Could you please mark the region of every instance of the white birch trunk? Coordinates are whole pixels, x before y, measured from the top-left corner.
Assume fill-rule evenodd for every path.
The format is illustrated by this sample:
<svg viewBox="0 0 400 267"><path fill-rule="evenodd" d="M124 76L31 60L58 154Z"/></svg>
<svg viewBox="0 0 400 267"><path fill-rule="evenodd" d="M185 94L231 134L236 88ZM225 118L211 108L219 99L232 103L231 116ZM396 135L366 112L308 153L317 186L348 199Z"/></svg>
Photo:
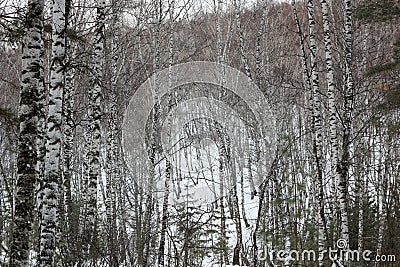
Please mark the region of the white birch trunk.
<svg viewBox="0 0 400 267"><path fill-rule="evenodd" d="M165 262L164 258L165 248L165 241L168 224L169 217L168 208L169 192L170 192L169 186L171 181L172 171L171 163L167 159L166 166L166 170L165 187L163 200L162 213L162 222L160 238L158 256L158 266L164 266ZM175 2L176 1L172 0L169 5L170 32L169 33L169 58L168 89L168 98L169 111L172 107L173 97L171 94L172 80L172 75L171 68L173 64L174 40L173 36L174 32L174 14ZM168 128L170 128L172 123L172 118L167 119Z"/></svg>
<svg viewBox="0 0 400 267"><path fill-rule="evenodd" d="M70 254L75 255L75 252L72 247L74 247L71 237L76 235L76 231L71 227L72 219L72 210L71 187L73 172L73 150L75 133L74 132L75 128L74 123L74 96L75 92L74 75L75 75L74 70L69 63L65 70L65 83L63 97L63 140L62 149L63 165L62 169L64 198L64 203L60 203L64 206L64 218L64 225L62 229L62 235L66 238L66 242L64 243L62 252L67 263L72 258ZM65 9L66 28L71 28L71 22L72 0L66 0ZM68 55L69 53L74 55L74 48L72 48L67 37L66 39L66 62L71 62L74 57Z"/></svg>
<svg viewBox="0 0 400 267"><path fill-rule="evenodd" d="M237 32L239 36L239 43L241 56L241 60L244 67L246 76L250 78L251 80L251 75L250 68L248 64L247 59L245 52L245 49L244 44L245 46L244 34L241 26L241 22L240 13L241 13L240 6L240 0L234 0L235 12L236 22L237 28Z"/></svg>
<svg viewBox="0 0 400 267"><path fill-rule="evenodd" d="M110 102L109 107L110 125L107 145L108 155L107 162L106 191L106 212L108 227L108 241L109 265L115 267L119 265L119 249L117 239L117 234L116 195L116 185L120 178L120 166L119 162L120 158L119 151L119 135L120 121L118 112L119 96L119 89L118 85L119 73L119 51L120 21L120 7L117 1L112 1L111 5L112 11L112 15L110 28L112 36L111 39L111 63L112 67L111 72L111 79L109 95Z"/></svg>
<svg viewBox="0 0 400 267"><path fill-rule="evenodd" d="M314 8L313 0L308 0L307 11L308 9L309 29L310 48L311 76L312 85L313 105L313 124L314 130L313 147L317 172L316 177L317 194L318 210L318 225L319 229L318 240L319 253L321 254L325 247L326 237L325 233L326 225L324 210L324 192L323 185L322 152L322 132L321 109L320 93L318 75L316 53L317 53ZM319 259L319 266L323 266L323 261Z"/></svg>
<svg viewBox="0 0 400 267"><path fill-rule="evenodd" d="M334 82L334 72L332 56L332 45L330 33L330 27L329 12L328 5L326 0L321 0L322 11L323 21L324 39L325 49L325 57L327 72L327 85L328 89L327 93L328 97L329 128L330 144L331 151L330 153L330 157L331 183L334 189L339 182L340 178L340 172L338 168L338 156L339 150L338 150L337 127L337 122L336 99L336 88ZM333 196L333 202L335 199Z"/></svg>
<svg viewBox="0 0 400 267"><path fill-rule="evenodd" d="M344 128L342 148L342 156L341 161L339 164L340 180L338 184L339 198L339 203L341 215L341 238L349 244L348 213L348 176L350 161L350 139L352 123L352 116L354 93L352 73L352 44L353 40L352 35L352 0L344 0L344 34L345 66L345 85L344 108L343 120ZM343 265L347 265L345 261Z"/></svg>
<svg viewBox="0 0 400 267"><path fill-rule="evenodd" d="M305 87L306 90L305 99L307 111L307 119L311 113L312 115L312 105L308 102L313 102L309 100L312 95L312 93L311 78L308 69L307 57L305 45L305 39L302 31L301 26L297 12L296 3L294 0L292 2L293 12L297 29L300 41L301 55L301 59L303 70L302 77L303 75L303 80ZM312 125L312 122L309 123Z"/></svg>
<svg viewBox="0 0 400 267"><path fill-rule="evenodd" d="M53 0L52 11L52 61L50 69L50 83L47 124L47 134L44 183L42 191L43 199L41 212L40 231L39 265L44 267L46 266L50 267L54 265L54 258L56 253L56 249L59 214L58 206L59 204L59 184L61 180L60 166L61 156L61 144L62 104L65 76L65 25L65 0Z"/></svg>
<svg viewBox="0 0 400 267"><path fill-rule="evenodd" d="M89 94L90 110L89 118L90 124L91 144L89 154L89 177L87 193L87 228L85 229L84 252L87 255L90 251L91 247L95 246L94 242L94 236L96 231L95 223L97 211L97 184L100 177L101 170L100 159L101 135L101 127L100 123L101 115L101 96L103 72L104 52L104 34L105 12L105 8L106 4L105 0L97 0L97 14L94 41L94 54L93 63L94 75L91 89Z"/></svg>
<svg viewBox="0 0 400 267"><path fill-rule="evenodd" d="M27 34L23 43L22 56L22 66L21 85L19 109L19 131L17 165L17 176L14 215L14 227L12 235L12 239L10 255L10 265L24 267L29 265L29 242L33 224L34 199L35 185L39 174L38 153L38 146L41 142L39 124L41 112L39 102L44 92L43 59L44 55L43 37L42 39L43 28L44 0L30 0L28 3L28 10L26 22Z"/></svg>

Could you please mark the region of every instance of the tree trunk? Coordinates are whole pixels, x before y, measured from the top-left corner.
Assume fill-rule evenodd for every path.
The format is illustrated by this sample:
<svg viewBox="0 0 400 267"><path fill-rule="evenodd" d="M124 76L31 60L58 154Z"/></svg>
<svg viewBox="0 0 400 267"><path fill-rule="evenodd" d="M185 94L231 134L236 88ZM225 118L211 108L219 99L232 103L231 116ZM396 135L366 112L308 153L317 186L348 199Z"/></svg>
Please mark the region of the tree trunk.
<svg viewBox="0 0 400 267"><path fill-rule="evenodd" d="M235 14L236 17L237 31L239 35L239 42L241 57L242 63L245 69L246 76L250 78L251 80L251 74L249 64L248 66L245 50L245 46L244 48L245 43L243 31L241 26L240 13L240 4L237 2L240 0L234 0Z"/></svg>
<svg viewBox="0 0 400 267"><path fill-rule="evenodd" d="M84 236L85 249L84 254L93 253L92 249L95 245L95 233L96 235L95 223L97 211L97 184L100 177L100 173L101 169L100 162L101 132L101 95L103 71L102 72L104 57L104 36L105 8L106 4L105 0L97 0L97 14L94 41L94 54L93 63L94 75L91 88L89 93L90 111L89 117L90 125L91 144L89 154L89 177L87 194L87 228L85 229Z"/></svg>
<svg viewBox="0 0 400 267"><path fill-rule="evenodd" d="M319 229L318 240L319 253L321 254L325 247L326 235L326 222L324 208L324 195L323 180L322 157L322 134L321 111L320 93L318 75L316 54L317 53L314 11L314 7L313 0L308 0L307 11L308 9L309 29L310 48L311 56L310 54L311 70L312 91L313 99L313 128L314 132L313 143L313 147L317 171L316 176L317 195L318 207L318 225ZM323 265L322 260L319 260L319 266Z"/></svg>
<svg viewBox="0 0 400 267"><path fill-rule="evenodd" d="M340 179L340 175L338 167L338 150L337 127L337 122L336 99L336 90L334 82L334 71L332 57L332 46L330 34L330 24L328 12L328 5L326 0L321 0L323 21L324 38L325 48L325 56L327 72L327 81L328 89L327 93L328 97L329 127L329 131L331 150L330 160L332 182L334 188Z"/></svg>
<svg viewBox="0 0 400 267"><path fill-rule="evenodd" d="M71 227L73 221L72 210L72 204L71 185L73 165L73 151L75 131L74 118L74 96L75 92L74 75L74 70L70 63L73 57L68 54L74 54L74 49L69 44L67 36L66 38L66 61L68 65L65 66L65 82L63 98L63 149L62 147L63 155L63 180L64 202L60 204L64 206L64 225L62 229L62 233L66 240L62 250L67 265L74 256L75 255L74 244L72 240L76 233L73 227ZM72 12L72 0L66 0L65 7L66 29L71 28L70 24Z"/></svg>
<svg viewBox="0 0 400 267"><path fill-rule="evenodd" d="M12 240L10 258L10 265L23 267L29 265L29 245L30 235L32 231L34 205L35 201L34 195L36 182L39 174L38 153L38 146L41 142L39 132L39 122L43 113L39 103L44 93L43 63L44 51L42 35L43 29L44 0L30 0L28 3L28 11L26 20L27 32L23 45L22 54L22 72L19 111L19 131L17 165L17 175L14 218L14 227L12 235Z"/></svg>
<svg viewBox="0 0 400 267"><path fill-rule="evenodd" d="M165 184L163 203L162 210L162 219L161 224L162 222L160 237L158 256L158 266L164 266L164 259L165 243L165 239L168 223L168 208L169 188L170 180L172 172L171 164L167 160Z"/></svg>
<svg viewBox="0 0 400 267"><path fill-rule="evenodd" d="M112 1L112 15L110 28L112 36L111 37L111 79L109 91L109 130L107 146L108 153L106 184L106 212L108 228L108 252L110 256L110 266L115 267L119 265L119 258L117 236L118 227L117 229L116 206L116 185L120 177L120 168L119 141L120 120L118 112L119 94L118 80L119 76L118 66L119 60L119 47L118 47L120 23L120 7L117 1Z"/></svg>
<svg viewBox="0 0 400 267"><path fill-rule="evenodd" d="M352 25L352 0L344 0L344 40L345 62L345 86L343 122L344 128L342 146L342 156L339 165L340 180L338 185L339 197L339 202L341 214L341 239L345 240L347 244L349 244L348 199L348 175L350 163L350 151L352 119L353 104L354 98L354 86L352 74L352 44L353 40ZM346 262L343 263L346 267Z"/></svg>
<svg viewBox="0 0 400 267"><path fill-rule="evenodd" d="M60 164L61 158L61 144L62 108L62 104L65 76L65 14L65 0L53 1L52 14L52 60L50 70L50 83L47 126L47 135L44 183L42 191L43 196L42 203L40 227L40 238L39 261L39 266L53 266L56 251L57 235L59 224L59 184L61 180Z"/></svg>
<svg viewBox="0 0 400 267"><path fill-rule="evenodd" d="M233 259L232 264L235 265L239 265L240 263L240 255L242 248L242 231L241 220L239 204L239 199L237 193L237 180L235 163L235 159L233 158L230 160L232 161L229 175L232 177L232 192L231 197L233 197L233 203L231 203L233 211L234 220L236 228L237 239L236 244L234 248ZM243 191L243 186L242 189Z"/></svg>

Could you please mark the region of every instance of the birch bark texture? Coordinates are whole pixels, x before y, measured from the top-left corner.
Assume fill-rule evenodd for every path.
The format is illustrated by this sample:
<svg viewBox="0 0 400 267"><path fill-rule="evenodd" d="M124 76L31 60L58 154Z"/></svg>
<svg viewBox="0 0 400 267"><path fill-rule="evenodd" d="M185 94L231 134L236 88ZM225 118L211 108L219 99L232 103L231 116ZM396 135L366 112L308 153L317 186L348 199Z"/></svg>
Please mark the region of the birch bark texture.
<svg viewBox="0 0 400 267"><path fill-rule="evenodd" d="M62 183L64 194L63 199L65 200L60 204L64 206L64 214L62 214L64 223L61 228L63 235L66 239L62 253L65 255L75 255L74 245L71 238L76 235L76 231L71 227L73 222L72 209L73 209L72 202L72 194L71 194L73 171L73 152L75 132L74 107L75 83L74 84L75 71L71 63L75 54L74 51L75 47L72 47L70 40L66 35L65 40L65 78L65 82L63 94L63 114L62 121L63 127L62 158L63 162L62 171L62 176L63 180ZM72 20L72 0L66 0L65 9L66 29L71 29L73 26L71 22ZM72 257L65 257L68 263Z"/></svg>
<svg viewBox="0 0 400 267"><path fill-rule="evenodd" d="M161 267L165 265L164 252L165 254L165 241L168 228L169 213L168 210L169 193L170 191L169 186L171 178L173 174L170 162L167 159L166 163L166 167L165 171L166 175L165 182L165 187L163 199L162 212L161 227L158 256L158 265ZM171 68L173 64L174 58L174 38L173 33L175 20L174 17L175 0L172 0L169 4L170 30L169 33L169 46L168 57L169 61L168 84L168 97L169 109L171 108L173 100L171 90L172 90L171 85L172 73ZM167 122L169 127L171 127L172 119L169 119Z"/></svg>
<svg viewBox="0 0 400 267"><path fill-rule="evenodd" d="M316 24L314 14L314 5L313 0L308 0L307 5L309 25L310 56L311 68L311 73L313 108L313 116L312 120L314 133L313 140L313 147L317 172L316 177L316 184L318 214L318 229L319 227L318 241L319 253L322 254L325 247L326 237L326 222L324 208L324 191L323 180L322 157L322 131L321 106L319 82L317 66L317 55L316 32L315 26ZM319 257L319 266L323 265L322 257Z"/></svg>
<svg viewBox="0 0 400 267"><path fill-rule="evenodd" d="M110 256L109 263L110 267L119 266L119 258L117 236L116 200L116 193L118 180L120 175L119 164L119 152L118 133L119 129L118 106L119 86L118 88L119 68L119 44L120 34L119 30L121 26L120 19L120 11L121 7L118 1L113 0L111 3L111 22L110 20L109 30L112 34L110 42L111 58L110 62L111 68L111 78L109 92L109 100L108 111L110 119L109 124L107 150L107 160L106 167L107 171L106 182L106 199L105 199L108 233L108 252Z"/></svg>
<svg viewBox="0 0 400 267"><path fill-rule="evenodd" d="M106 1L102 0L97 0L97 14L95 30L94 43L93 68L94 74L91 88L89 94L90 109L89 114L91 142L89 154L89 173L87 207L87 228L85 232L85 243L84 250L89 249L88 251L84 251L84 253L90 253L91 248L95 245L94 240L96 230L95 227L95 222L97 211L97 186L101 170L100 159L101 137L101 117L102 113L101 108L101 98L102 86L104 55L104 42L105 38L104 34L105 24L105 13Z"/></svg>
<svg viewBox="0 0 400 267"><path fill-rule="evenodd" d="M329 131L331 151L331 167L334 184L337 184L340 179L340 175L339 170L337 167L338 161L338 150L337 127L337 122L336 99L336 90L334 80L334 72L332 56L332 45L330 33L330 29L329 12L328 5L326 0L321 0L323 23L324 36L325 54L325 60L327 72L327 83L328 89L327 93L328 97L329 127Z"/></svg>
<svg viewBox="0 0 400 267"><path fill-rule="evenodd" d="M342 155L339 168L340 176L340 180L338 185L340 210L341 214L341 238L345 240L349 245L349 230L348 207L348 177L350 161L351 128L352 126L352 116L354 96L354 86L352 74L352 68L351 64L352 60L352 45L353 41L352 22L352 0L344 0L344 32L345 72L345 82L344 105L343 124L344 128L342 146Z"/></svg>
<svg viewBox="0 0 400 267"><path fill-rule="evenodd" d="M26 17L26 24L27 34L23 42L22 55L22 71L19 110L19 131L17 165L17 175L14 218L14 226L12 237L10 264L12 266L20 266L24 267L29 265L29 252L30 238L33 227L33 214L35 203L35 185L39 176L38 147L41 143L40 136L39 122L42 111L39 103L44 93L43 58L44 58L43 28L44 0L30 0L28 3L28 11Z"/></svg>
<svg viewBox="0 0 400 267"><path fill-rule="evenodd" d="M52 57L50 69L50 86L48 104L47 129L46 142L45 171L42 193L42 206L40 212L41 216L40 227L39 266L54 266L54 258L56 251L56 244L59 214L58 206L59 196L59 183L61 180L60 164L61 154L61 145L62 107L63 93L65 78L65 32L66 26L65 21L65 0L53 0L52 5Z"/></svg>

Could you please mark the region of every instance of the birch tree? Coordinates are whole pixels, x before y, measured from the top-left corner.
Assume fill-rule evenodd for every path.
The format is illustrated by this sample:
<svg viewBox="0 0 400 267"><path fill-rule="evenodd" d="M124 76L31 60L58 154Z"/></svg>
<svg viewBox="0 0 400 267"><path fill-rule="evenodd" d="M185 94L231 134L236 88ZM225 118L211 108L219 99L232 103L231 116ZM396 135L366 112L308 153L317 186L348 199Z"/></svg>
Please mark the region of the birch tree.
<svg viewBox="0 0 400 267"><path fill-rule="evenodd" d="M171 178L172 172L172 168L168 159L166 163L165 174L165 186L163 200L162 210L161 229L159 245L158 258L158 266L164 266L165 240L167 232L168 222L169 218L168 209L169 189ZM172 75L171 70L174 60L174 26L175 22L174 15L175 1L173 0L169 3L169 17L170 21L169 42L169 49L168 53L169 59L168 87L169 86L168 98L169 111L172 107L172 104L174 100L171 92ZM168 127L171 127L172 119L167 119Z"/></svg>
<svg viewBox="0 0 400 267"><path fill-rule="evenodd" d="M62 175L63 181L62 185L64 193L63 197L64 201L61 205L64 205L64 214L60 214L63 218L64 224L61 229L63 234L67 240L62 252L67 258L71 258L66 255L76 254L73 248L72 236L76 233L71 225L72 225L72 199L71 188L73 172L73 159L74 133L75 129L74 120L74 98L75 90L74 77L75 71L72 66L72 62L74 53L74 47L72 47L72 43L66 36L65 39L66 50L65 69L65 82L63 96L63 115L62 119L63 129L63 137L62 152L63 162ZM66 29L71 29L72 25L71 21L72 15L72 0L66 0L65 9Z"/></svg>
<svg viewBox="0 0 400 267"><path fill-rule="evenodd" d="M316 172L316 188L318 205L318 226L319 230L318 237L318 246L320 255L322 254L325 246L326 236L326 222L324 208L324 194L322 160L322 134L321 107L320 92L317 65L317 49L316 38L314 10L314 5L313 0L308 0L307 8L308 12L309 26L310 52L311 72L312 91L313 101L313 115L312 119L313 123L313 147L315 158ZM323 265L322 258L319 262L319 266Z"/></svg>
<svg viewBox="0 0 400 267"><path fill-rule="evenodd" d="M245 42L243 30L241 24L241 20L240 16L241 12L240 4L240 0L234 0L235 14L237 30L237 32L239 36L239 42L241 57L242 63L245 69L245 72L247 76L251 79L251 75L250 68L248 64L246 55L245 50Z"/></svg>
<svg viewBox="0 0 400 267"><path fill-rule="evenodd" d="M61 154L61 132L62 104L65 75L64 61L65 59L65 0L54 0L52 8L52 60L50 70L50 84L48 110L46 146L45 171L42 193L43 197L42 202L40 226L40 238L39 261L39 266L53 266L56 247L56 237L58 228L59 212L58 208L59 194L59 184L61 180L60 166Z"/></svg>
<svg viewBox="0 0 400 267"><path fill-rule="evenodd" d="M120 177L119 162L120 158L119 151L119 137L120 121L118 111L119 97L120 91L118 83L120 70L119 64L120 48L119 42L121 26L121 5L120 1L111 1L111 11L112 11L110 24L111 40L110 48L111 52L111 79L109 87L109 104L108 108L109 118L109 129L107 147L107 156L106 197L106 201L105 199L108 233L108 250L110 257L109 261L111 266L119 266L119 259L117 241L117 231L116 204L116 185Z"/></svg>
<svg viewBox="0 0 400 267"><path fill-rule="evenodd" d="M96 231L96 227L95 223L97 211L97 186L101 171L100 158L101 136L101 95L103 71L102 72L104 57L104 39L105 14L106 0L97 0L97 13L93 49L93 69L94 75L89 93L90 111L89 115L91 142L89 154L89 172L87 208L87 219L88 223L84 233L85 239L84 255L90 253L90 250L93 248Z"/></svg>
<svg viewBox="0 0 400 267"><path fill-rule="evenodd" d="M224 156L221 151L219 151L220 155L219 162L219 176L220 182L219 191L220 197L219 201L220 213L220 247L221 251L220 253L219 260L221 264L228 264L228 257L227 252L225 248L227 240L226 239L226 221L224 199L224 179L226 179L224 175ZM225 58L225 54L223 48L222 36L223 36L222 18L223 14L222 8L223 2L222 0L217 0L216 12L217 20L216 18L217 40L217 63L224 64ZM221 68L220 77L222 85L226 84L225 83L225 76L223 66Z"/></svg>
<svg viewBox="0 0 400 267"><path fill-rule="evenodd" d="M43 41L42 37L43 29L44 1L40 0L30 0L28 3L28 11L26 17L26 35L24 39L22 50L22 67L20 97L19 110L19 131L17 165L17 177L14 216L14 226L12 238L10 262L11 266L28 266L29 262L29 249L33 223L33 215L35 199L34 197L35 187L39 175L38 154L38 145L40 145L39 128L40 115L42 111L38 102L43 98L44 90L43 62L44 52Z"/></svg>
<svg viewBox="0 0 400 267"><path fill-rule="evenodd" d="M336 89L334 81L334 69L332 57L332 48L331 35L328 4L326 0L321 0L322 11L323 25L324 36L325 56L325 63L327 71L326 77L327 83L327 87L329 127L330 147L330 167L331 173L330 177L332 177L331 183L334 191L340 179L340 174L338 166L338 159L339 153L338 148L337 127L337 119L336 96ZM333 193L336 195L336 192Z"/></svg>
<svg viewBox="0 0 400 267"><path fill-rule="evenodd" d="M348 175L350 163L350 150L351 138L352 116L354 96L354 86L352 74L352 47L353 43L352 20L352 0L344 0L344 34L345 68L345 81L344 104L343 125L344 129L343 133L342 150L342 156L339 165L340 180L338 185L339 197L339 202L341 214L341 238L345 240L349 245L349 230L348 207Z"/></svg>

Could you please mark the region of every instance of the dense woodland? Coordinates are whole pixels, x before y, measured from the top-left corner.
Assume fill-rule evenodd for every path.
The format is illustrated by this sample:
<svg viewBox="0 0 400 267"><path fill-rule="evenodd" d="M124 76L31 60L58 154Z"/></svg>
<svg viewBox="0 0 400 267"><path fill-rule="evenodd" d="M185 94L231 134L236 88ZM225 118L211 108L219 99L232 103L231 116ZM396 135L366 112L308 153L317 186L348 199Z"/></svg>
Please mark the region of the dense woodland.
<svg viewBox="0 0 400 267"><path fill-rule="evenodd" d="M194 0L127 1L123 0L34 0L22 1L0 0L0 266L172 266L400 266L400 57L399 0L344 0L253 1L231 0L198 1ZM195 61L207 61L237 69L258 88L268 105L252 104L274 116L274 142L264 149L265 141L259 133L260 124L250 116L251 105L235 109L234 101L241 103L240 95L252 94L251 90L234 94L218 86L189 84L176 91L172 86L171 70L164 90L154 88L151 97L155 103L150 114L132 113L137 120L146 120L146 137L140 135L147 157L127 158L125 149L127 115L138 88L151 77L156 80L176 65ZM233 109L245 133L224 128L226 122L201 118L180 124L174 109L187 113L204 109L207 105L184 106L180 104L195 98L197 94L220 100ZM165 156L160 143L161 125L182 127L175 137L185 141L178 150ZM318 257L327 248L358 251L360 259ZM295 258L290 251L314 250L317 256L313 259ZM200 185L208 185L208 200L199 200ZM368 259L360 258L365 250L372 251ZM285 252L280 256L271 250Z"/></svg>

